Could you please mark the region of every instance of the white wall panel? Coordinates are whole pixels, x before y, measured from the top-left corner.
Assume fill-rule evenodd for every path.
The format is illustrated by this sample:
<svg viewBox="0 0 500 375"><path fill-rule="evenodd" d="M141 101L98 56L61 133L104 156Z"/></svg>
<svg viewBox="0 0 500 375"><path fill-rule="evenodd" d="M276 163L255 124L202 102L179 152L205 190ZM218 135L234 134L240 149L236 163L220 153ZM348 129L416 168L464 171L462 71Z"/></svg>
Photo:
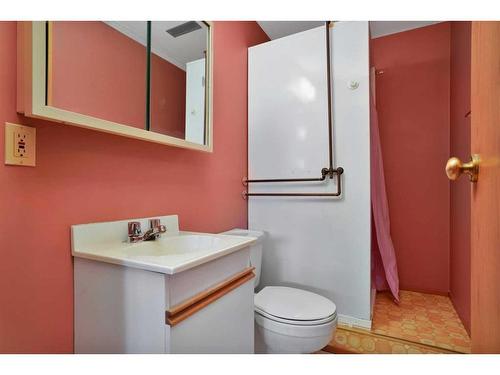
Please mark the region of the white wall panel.
<svg viewBox="0 0 500 375"><path fill-rule="evenodd" d="M262 178L319 177L321 168L328 166L328 155L327 100L325 34L324 27L314 29L266 43L249 49L249 174L254 178Z"/></svg>
<svg viewBox="0 0 500 375"><path fill-rule="evenodd" d="M205 71L206 67L205 58L186 63L186 99L185 122L185 140L200 144L204 144L205 130Z"/></svg>
<svg viewBox="0 0 500 375"><path fill-rule="evenodd" d="M323 295L336 302L341 317L368 321L370 317L370 183L369 134L369 35L367 22L338 22L331 30L331 45L333 57L334 145L335 166L345 167L343 198L249 197L249 229L265 230L269 235L264 251L261 287L268 285L284 285L300 287ZM326 77L326 38L324 26L249 48L249 83L248 166L250 178L274 178L319 177L321 169L328 166L327 84ZM252 184L249 191L336 191L334 180L323 183L293 184ZM359 87L353 91L349 86L350 81L358 81Z"/></svg>

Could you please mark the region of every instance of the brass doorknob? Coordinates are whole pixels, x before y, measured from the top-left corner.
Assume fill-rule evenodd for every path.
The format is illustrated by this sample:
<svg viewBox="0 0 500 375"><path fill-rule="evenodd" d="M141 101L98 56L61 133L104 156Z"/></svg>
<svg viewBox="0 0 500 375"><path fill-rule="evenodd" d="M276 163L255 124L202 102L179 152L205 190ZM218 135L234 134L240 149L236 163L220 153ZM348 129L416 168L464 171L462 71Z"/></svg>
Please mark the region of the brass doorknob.
<svg viewBox="0 0 500 375"><path fill-rule="evenodd" d="M462 163L460 159L453 157L448 160L445 170L447 175L450 180L456 180L464 173L468 175L471 182L477 182L478 178L479 168L479 155L472 155L470 161L466 163Z"/></svg>

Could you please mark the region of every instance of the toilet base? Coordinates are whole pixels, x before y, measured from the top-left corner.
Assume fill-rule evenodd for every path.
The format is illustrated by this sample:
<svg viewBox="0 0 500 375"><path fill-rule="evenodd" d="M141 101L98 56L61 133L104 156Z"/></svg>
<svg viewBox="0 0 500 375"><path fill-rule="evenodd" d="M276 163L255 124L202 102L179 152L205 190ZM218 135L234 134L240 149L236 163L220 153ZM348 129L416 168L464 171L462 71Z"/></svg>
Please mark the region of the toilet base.
<svg viewBox="0 0 500 375"><path fill-rule="evenodd" d="M322 349L331 341L334 335L337 323L337 318L325 324L309 326L298 326L289 324L285 324L268 319L255 312L255 353L258 354L272 353L277 354L304 354L313 353Z"/></svg>

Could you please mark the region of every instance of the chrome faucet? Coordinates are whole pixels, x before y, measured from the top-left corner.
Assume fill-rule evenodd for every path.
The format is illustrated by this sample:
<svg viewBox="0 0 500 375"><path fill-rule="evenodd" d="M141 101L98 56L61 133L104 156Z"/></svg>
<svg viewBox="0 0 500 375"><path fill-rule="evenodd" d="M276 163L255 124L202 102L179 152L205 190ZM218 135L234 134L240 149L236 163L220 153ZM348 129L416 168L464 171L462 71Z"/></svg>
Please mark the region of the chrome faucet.
<svg viewBox="0 0 500 375"><path fill-rule="evenodd" d="M142 231L140 222L134 221L128 223L128 239L130 243L135 243L145 241L152 241L158 239L163 232L164 234L167 230L165 226L161 224L160 219L155 218L149 220L150 229L143 234Z"/></svg>

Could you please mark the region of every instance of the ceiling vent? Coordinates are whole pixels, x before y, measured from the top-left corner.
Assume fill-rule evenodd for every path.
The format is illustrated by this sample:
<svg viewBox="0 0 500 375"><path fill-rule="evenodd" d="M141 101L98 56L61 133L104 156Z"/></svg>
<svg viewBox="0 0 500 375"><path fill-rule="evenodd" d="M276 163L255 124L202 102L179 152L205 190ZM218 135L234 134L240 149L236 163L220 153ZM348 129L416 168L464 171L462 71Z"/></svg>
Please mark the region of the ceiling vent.
<svg viewBox="0 0 500 375"><path fill-rule="evenodd" d="M174 27L167 30L165 31L173 37L176 38L182 35L192 32L196 30L201 29L201 26L195 21L189 21Z"/></svg>

